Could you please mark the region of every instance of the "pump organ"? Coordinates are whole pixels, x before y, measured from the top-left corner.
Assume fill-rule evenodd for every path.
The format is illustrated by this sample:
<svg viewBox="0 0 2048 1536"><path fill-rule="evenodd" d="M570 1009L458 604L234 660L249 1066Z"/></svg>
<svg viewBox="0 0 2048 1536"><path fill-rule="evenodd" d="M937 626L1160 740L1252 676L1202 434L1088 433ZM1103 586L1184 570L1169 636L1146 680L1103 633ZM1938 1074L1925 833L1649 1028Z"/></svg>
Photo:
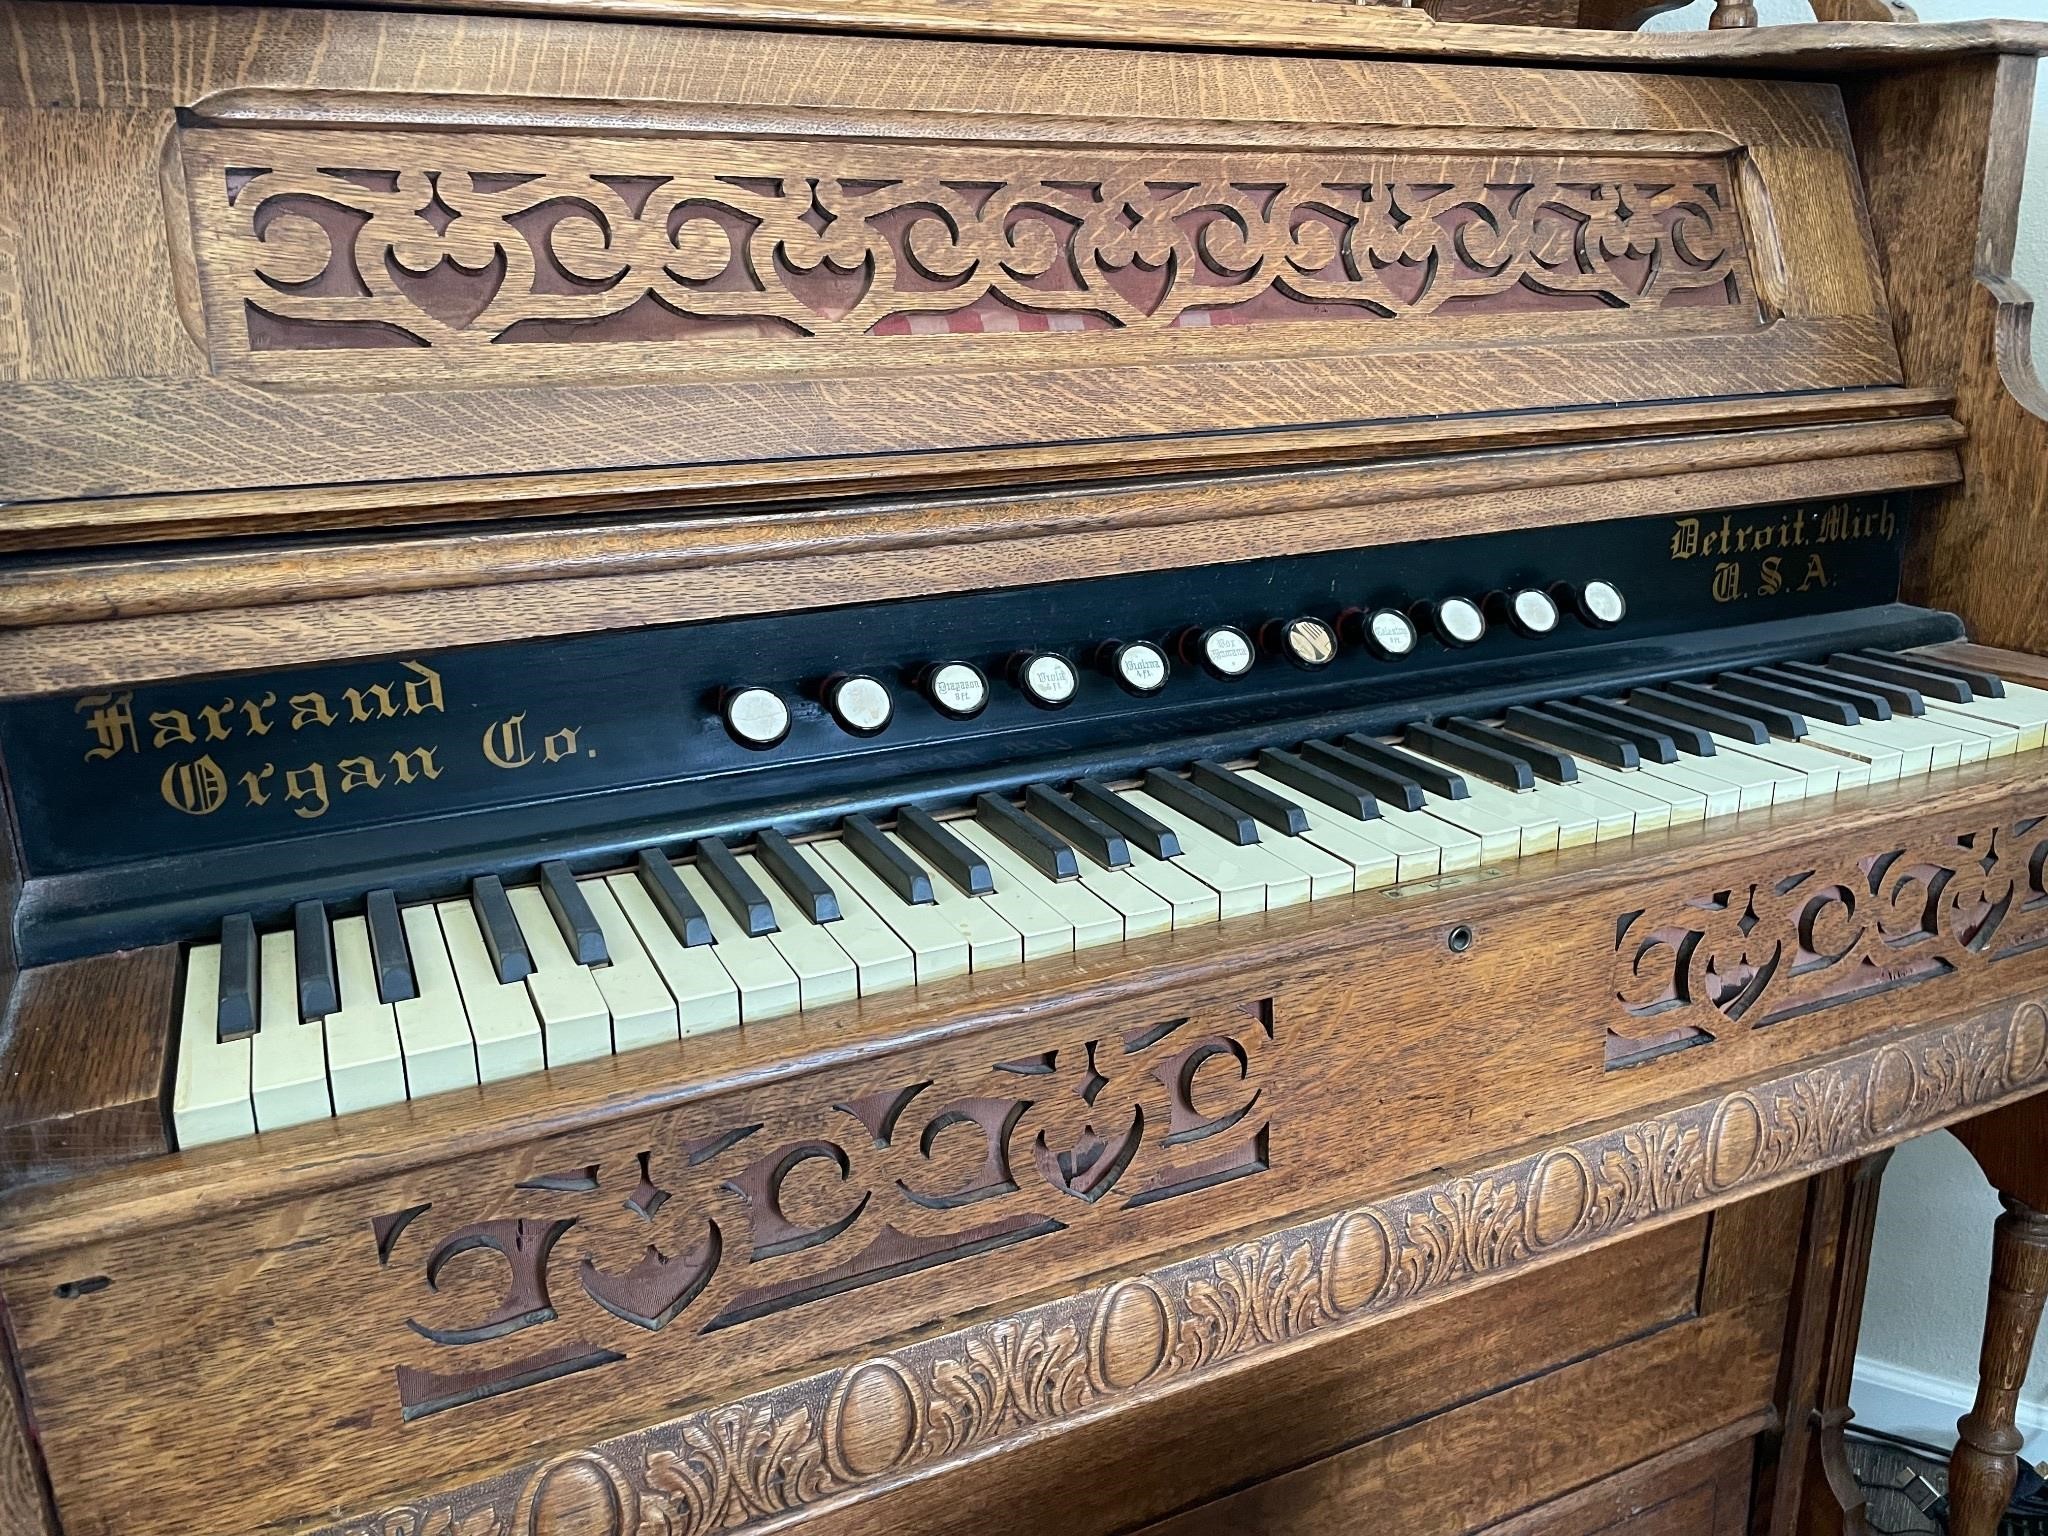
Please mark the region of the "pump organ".
<svg viewBox="0 0 2048 1536"><path fill-rule="evenodd" d="M2047 1282L2048 684L2038 549L2048 431L2009 265L2033 69L2048 28L1872 22L1637 36L1590 7L1516 11L1526 27L1351 4L858 6L464 0L434 9L9 4L0 217L0 749L10 826L0 1116L5 1531L615 1532L973 1530L1810 1531L1854 1528L1841 1437L1879 1171L1892 1144L1954 1124L2007 1197L1983 1391L1955 1464L1953 1530L1987 1536L2013 1474L2012 1396Z"/></svg>

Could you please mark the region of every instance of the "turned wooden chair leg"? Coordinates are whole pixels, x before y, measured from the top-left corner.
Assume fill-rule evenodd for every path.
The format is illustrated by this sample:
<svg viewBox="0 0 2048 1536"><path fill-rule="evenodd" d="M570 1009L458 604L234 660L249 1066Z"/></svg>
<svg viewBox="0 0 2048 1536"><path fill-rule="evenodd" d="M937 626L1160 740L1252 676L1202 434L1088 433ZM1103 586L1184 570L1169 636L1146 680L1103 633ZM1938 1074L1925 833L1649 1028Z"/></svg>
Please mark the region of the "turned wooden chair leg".
<svg viewBox="0 0 2048 1536"><path fill-rule="evenodd" d="M2048 1215L2007 1194L1995 1231L1993 1265L1977 1395L1972 1410L1959 1421L1959 1441L1949 1467L1949 1536L1993 1536L2015 1488L2022 1438L2014 1419L2048 1290Z"/></svg>

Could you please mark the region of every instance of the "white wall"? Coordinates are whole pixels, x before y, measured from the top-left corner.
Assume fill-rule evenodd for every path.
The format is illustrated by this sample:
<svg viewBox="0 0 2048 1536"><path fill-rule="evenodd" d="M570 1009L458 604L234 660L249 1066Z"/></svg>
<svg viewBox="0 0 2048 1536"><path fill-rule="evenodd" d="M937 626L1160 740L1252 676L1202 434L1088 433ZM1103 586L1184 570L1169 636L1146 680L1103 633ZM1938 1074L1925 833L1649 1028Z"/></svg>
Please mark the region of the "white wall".
<svg viewBox="0 0 2048 1536"><path fill-rule="evenodd" d="M1942 1132L1905 1145L1891 1161L1883 1188L1853 1404L1864 1423L1946 1446L1954 1442L1954 1424L1974 1390L1990 1263L1990 1232L2000 1207L1971 1158L1952 1137ZM2013 275L2030 291L2048 301L2048 81L2038 91ZM1993 15L2048 21L2048 0L1911 0L1922 21L1958 20ZM2048 1329L2036 1347L2022 1419L2030 1459L2048 1458ZM1807 0L1758 0L1763 24L1813 20ZM1702 27L1711 8L1706 0L1653 20L1652 29ZM2033 335L2036 366L2048 374L2048 311Z"/></svg>

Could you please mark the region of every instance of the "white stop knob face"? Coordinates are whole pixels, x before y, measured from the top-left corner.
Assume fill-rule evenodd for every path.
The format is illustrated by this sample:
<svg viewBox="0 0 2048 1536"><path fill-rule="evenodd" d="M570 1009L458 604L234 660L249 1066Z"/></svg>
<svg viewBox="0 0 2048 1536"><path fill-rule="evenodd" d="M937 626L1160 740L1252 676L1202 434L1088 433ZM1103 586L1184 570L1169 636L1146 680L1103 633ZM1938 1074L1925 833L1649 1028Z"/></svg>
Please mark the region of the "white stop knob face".
<svg viewBox="0 0 2048 1536"><path fill-rule="evenodd" d="M1169 675L1169 664L1165 655L1159 648L1147 642L1136 642L1120 647L1114 659L1119 681L1132 692L1149 695L1163 687Z"/></svg>
<svg viewBox="0 0 2048 1536"><path fill-rule="evenodd" d="M1037 701L1050 705L1061 705L1071 700L1078 686L1077 674L1071 664L1061 657L1041 654L1031 659L1024 668L1022 683L1026 692Z"/></svg>
<svg viewBox="0 0 2048 1536"><path fill-rule="evenodd" d="M1219 628L1207 632L1203 639L1204 661L1211 670L1225 678L1242 677L1251 667L1256 656L1249 640L1241 631L1230 628Z"/></svg>
<svg viewBox="0 0 2048 1536"><path fill-rule="evenodd" d="M832 691L831 706L833 715L844 728L856 734L873 735L884 729L893 717L893 702L888 689L876 679L866 676L855 676L839 682Z"/></svg>
<svg viewBox="0 0 2048 1536"><path fill-rule="evenodd" d="M1485 630L1485 619L1478 606L1467 599L1454 597L1446 600L1438 607L1437 619L1444 635L1455 643L1463 645L1473 644L1483 637Z"/></svg>
<svg viewBox="0 0 2048 1536"><path fill-rule="evenodd" d="M1403 615L1390 608L1373 613L1368 622L1369 635L1375 647L1385 655L1396 657L1407 655L1414 649L1417 637L1413 624Z"/></svg>
<svg viewBox="0 0 2048 1536"><path fill-rule="evenodd" d="M1536 589L1523 589L1513 595L1512 606L1516 623L1524 632L1534 635L1548 634L1556 628L1559 616L1555 603L1546 593Z"/></svg>
<svg viewBox="0 0 2048 1536"><path fill-rule="evenodd" d="M1337 649L1337 638L1328 625L1313 619L1300 619L1289 623L1284 632L1284 641L1291 659L1303 667L1316 668L1326 665L1334 659Z"/></svg>
<svg viewBox="0 0 2048 1536"><path fill-rule="evenodd" d="M957 718L967 718L977 714L987 705L989 695L987 680L978 668L965 663L945 663L933 670L927 681L927 691L934 704L944 712Z"/></svg>
<svg viewBox="0 0 2048 1536"><path fill-rule="evenodd" d="M724 714L729 733L744 745L760 748L770 747L780 742L789 732L791 720L788 705L777 695L766 688L748 687L734 691L726 700Z"/></svg>
<svg viewBox="0 0 2048 1536"><path fill-rule="evenodd" d="M1582 605L1586 613L1594 622L1604 626L1618 624L1625 615L1626 607L1622 594L1614 584L1603 580L1594 580L1585 584L1580 593Z"/></svg>

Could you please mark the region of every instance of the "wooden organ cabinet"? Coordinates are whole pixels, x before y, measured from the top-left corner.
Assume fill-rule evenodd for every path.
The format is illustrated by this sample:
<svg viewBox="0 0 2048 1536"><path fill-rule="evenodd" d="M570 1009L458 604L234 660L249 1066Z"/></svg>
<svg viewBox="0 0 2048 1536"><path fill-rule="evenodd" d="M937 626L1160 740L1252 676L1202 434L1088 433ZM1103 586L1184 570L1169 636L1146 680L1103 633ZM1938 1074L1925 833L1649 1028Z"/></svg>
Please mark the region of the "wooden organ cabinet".
<svg viewBox="0 0 2048 1536"><path fill-rule="evenodd" d="M0 1100L0 1532L401 1536L699 1536L734 1531L1815 1536L1864 1528L1841 1440L1880 1168L1901 1139L1955 1126L2005 1195L1981 1397L1955 1465L1953 1532L1991 1536L2014 1475L2014 1404L2048 1280L2048 412L2009 267L2041 26L1855 19L1645 36L1597 0L1425 11L1278 0L399 0L358 7L0 2L0 753L6 791Z"/></svg>

